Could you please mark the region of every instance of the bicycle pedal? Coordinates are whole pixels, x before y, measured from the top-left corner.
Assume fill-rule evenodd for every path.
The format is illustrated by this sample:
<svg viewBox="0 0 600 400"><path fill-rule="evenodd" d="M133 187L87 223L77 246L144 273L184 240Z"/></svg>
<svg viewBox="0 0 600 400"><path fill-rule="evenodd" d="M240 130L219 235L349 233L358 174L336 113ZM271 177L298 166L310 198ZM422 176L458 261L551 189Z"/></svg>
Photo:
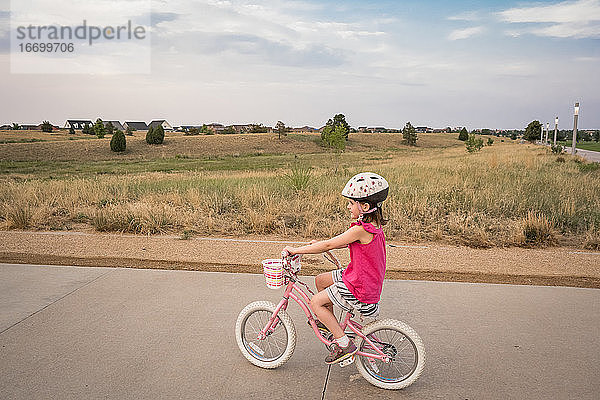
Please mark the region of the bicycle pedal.
<svg viewBox="0 0 600 400"><path fill-rule="evenodd" d="M345 360L344 360L339 363L340 367L344 367L349 365L355 362L355 357L354 355L349 358Z"/></svg>

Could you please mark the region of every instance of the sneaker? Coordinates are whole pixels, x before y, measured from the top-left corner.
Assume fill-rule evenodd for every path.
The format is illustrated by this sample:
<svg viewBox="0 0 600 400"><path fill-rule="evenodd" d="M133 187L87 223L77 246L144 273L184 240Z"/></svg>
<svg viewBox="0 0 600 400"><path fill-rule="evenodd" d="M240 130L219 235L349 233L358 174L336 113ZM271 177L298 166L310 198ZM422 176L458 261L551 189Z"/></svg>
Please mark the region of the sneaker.
<svg viewBox="0 0 600 400"><path fill-rule="evenodd" d="M338 363L351 357L358 351L352 340L351 339L347 347L340 347L338 343L334 342L331 347L332 349L330 354L326 357L325 362L328 364L333 364Z"/></svg>

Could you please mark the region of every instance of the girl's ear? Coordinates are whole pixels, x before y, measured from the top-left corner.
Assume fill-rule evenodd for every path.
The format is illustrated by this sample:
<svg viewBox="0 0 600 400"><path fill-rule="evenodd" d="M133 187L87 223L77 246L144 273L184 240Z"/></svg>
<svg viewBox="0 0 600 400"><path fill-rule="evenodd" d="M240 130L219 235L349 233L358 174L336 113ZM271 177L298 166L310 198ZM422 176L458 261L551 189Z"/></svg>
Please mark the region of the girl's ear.
<svg viewBox="0 0 600 400"><path fill-rule="evenodd" d="M369 204L365 202L366 203L360 203L360 206L363 212L367 212L370 208Z"/></svg>

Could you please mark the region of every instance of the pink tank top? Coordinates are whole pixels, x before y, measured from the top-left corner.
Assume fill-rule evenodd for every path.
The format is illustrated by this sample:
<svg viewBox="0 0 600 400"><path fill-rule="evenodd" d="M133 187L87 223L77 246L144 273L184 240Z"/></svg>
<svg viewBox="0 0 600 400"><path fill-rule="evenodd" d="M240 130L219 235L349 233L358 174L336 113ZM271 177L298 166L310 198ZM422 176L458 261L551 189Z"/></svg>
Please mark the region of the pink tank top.
<svg viewBox="0 0 600 400"><path fill-rule="evenodd" d="M349 244L350 254L350 262L348 266L344 271L342 277L344 283L347 287L358 300L367 304L373 304L379 302L382 290L386 267L386 258L385 237L381 228L377 229L370 223L364 223L361 221L352 223L351 226L360 225L368 232L374 234L373 239L367 244L362 244L358 241Z"/></svg>

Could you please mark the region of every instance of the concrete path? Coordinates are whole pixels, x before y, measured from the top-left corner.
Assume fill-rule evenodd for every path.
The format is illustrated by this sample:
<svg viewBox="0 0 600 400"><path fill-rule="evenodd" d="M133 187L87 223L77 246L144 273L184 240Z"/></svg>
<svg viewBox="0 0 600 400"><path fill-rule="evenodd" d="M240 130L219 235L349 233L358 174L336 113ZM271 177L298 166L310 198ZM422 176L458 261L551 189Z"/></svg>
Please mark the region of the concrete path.
<svg viewBox="0 0 600 400"><path fill-rule="evenodd" d="M585 150L581 149L577 149L576 151L577 155L579 155L583 157L589 161L596 162L600 162L600 152L594 151ZM566 152L570 152L570 148L566 150L568 151Z"/></svg>
<svg viewBox="0 0 600 400"><path fill-rule="evenodd" d="M381 315L404 320L419 332L426 346L428 361L423 375L413 386L398 392L379 390L362 379L353 365L345 368L333 366L326 382L325 349L311 334L297 306L290 308L299 336L295 353L287 364L276 370L265 370L255 367L245 360L237 348L233 331L237 314L249 302L260 299L277 301L281 292L266 289L261 275L181 271L91 268L0 264L0 399L107 399L206 398L223 399L256 398L321 399L363 398L402 399L596 399L600 389L600 338L600 291L595 289L404 281L386 281Z"/></svg>

